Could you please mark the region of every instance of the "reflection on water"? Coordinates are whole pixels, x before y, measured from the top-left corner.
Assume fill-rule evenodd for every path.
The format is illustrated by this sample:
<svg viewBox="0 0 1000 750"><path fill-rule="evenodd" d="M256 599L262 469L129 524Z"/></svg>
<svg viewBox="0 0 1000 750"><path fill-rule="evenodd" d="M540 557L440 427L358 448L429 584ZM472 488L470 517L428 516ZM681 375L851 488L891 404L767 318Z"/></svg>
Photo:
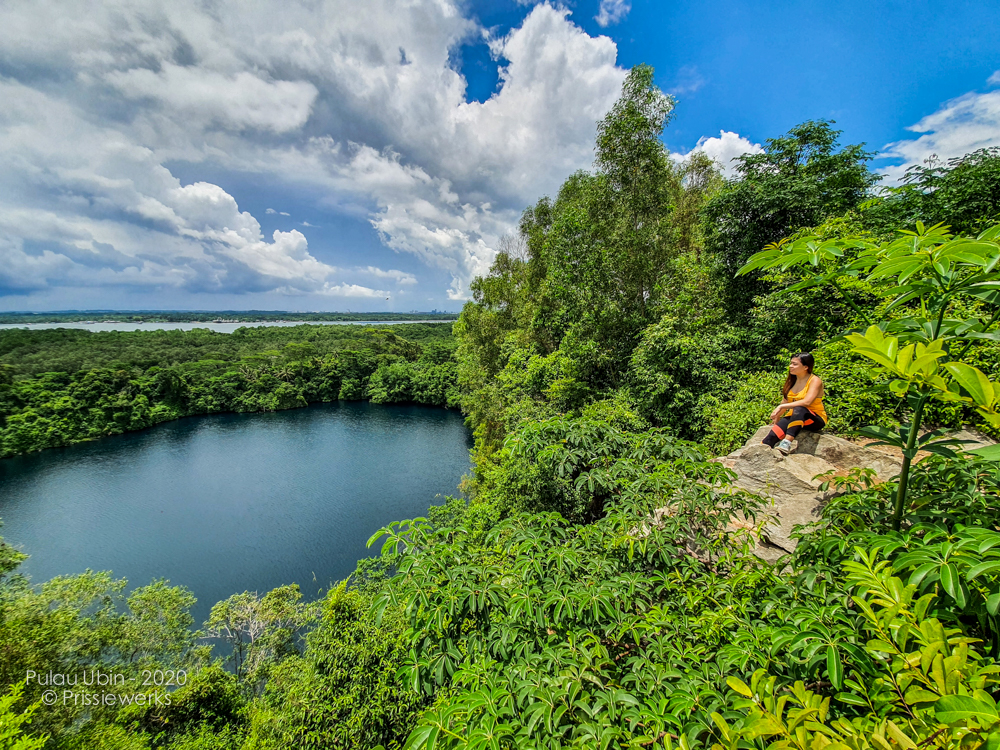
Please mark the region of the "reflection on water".
<svg viewBox="0 0 1000 750"><path fill-rule="evenodd" d="M21 568L36 582L88 569L110 570L136 587L160 576L189 587L199 599L195 621L203 621L213 603L237 591L263 591L295 581L309 598L350 573L358 559L369 553L364 544L374 531L392 521L426 514L436 495L455 494L460 477L469 470L470 437L458 412L415 406L380 406L362 402L342 402L277 413L187 418L141 432L0 461L0 535L32 556Z"/></svg>

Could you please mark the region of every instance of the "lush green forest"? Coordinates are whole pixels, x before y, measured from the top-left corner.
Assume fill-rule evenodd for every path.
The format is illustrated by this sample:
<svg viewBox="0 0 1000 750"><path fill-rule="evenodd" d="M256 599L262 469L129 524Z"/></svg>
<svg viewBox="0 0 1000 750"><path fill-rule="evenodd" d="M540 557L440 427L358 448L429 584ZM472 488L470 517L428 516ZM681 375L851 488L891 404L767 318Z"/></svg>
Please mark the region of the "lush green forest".
<svg viewBox="0 0 1000 750"><path fill-rule="evenodd" d="M1000 152L987 150L912 168L901 186L882 188L862 145L842 145L832 122L810 121L766 142L763 153L741 156L732 181L699 155L674 163L659 140L674 103L653 86L649 67L632 69L617 103L598 127L595 171L570 175L558 193L530 206L453 328L457 348L430 328L362 333L371 340L334 343L313 328L236 335L134 338L127 366L112 365L113 345L59 331L48 343L4 338L6 437L53 369L64 374L58 391L89 409L95 402L83 390L91 373L122 373L159 395L181 382L190 409L280 408L273 394L294 383L302 397L416 398L420 368L455 373L431 403L459 403L475 433L474 470L461 498L375 533L370 543L382 553L318 602L303 603L295 586L220 601L201 631L192 630L189 592L157 581L122 598L124 584L103 573L30 584L16 573L21 552L0 546L0 680L11 687L0 707L0 747L225 749L306 748L999 748L1000 736L1000 464L959 450L946 429L970 424L996 436L1000 427ZM732 487L732 473L708 459L740 445L773 409L790 353L814 351L834 431L858 431L897 447L905 458L901 476L880 484L866 468L829 480L838 493L813 527L802 529L796 551L772 566L752 556L754 522L763 522L760 499ZM185 670L185 684L171 689L169 705L84 705L83 699L46 706L43 685L23 682L28 671L62 673ZM137 407L108 405L100 418L124 426ZM229 643L230 656L212 660L204 635ZM306 391L323 379L305 366L336 373L337 387ZM158 395L155 408L182 408ZM255 382L239 368L266 370Z"/></svg>
<svg viewBox="0 0 1000 750"><path fill-rule="evenodd" d="M192 331L93 332L69 329L0 331L0 456L8 456L148 427L161 422L196 414L267 411L299 407L316 402L369 399L377 403L412 402L438 406L457 405L455 343L449 323L401 324L388 329L347 326L313 326L241 328L228 335L199 328Z"/></svg>

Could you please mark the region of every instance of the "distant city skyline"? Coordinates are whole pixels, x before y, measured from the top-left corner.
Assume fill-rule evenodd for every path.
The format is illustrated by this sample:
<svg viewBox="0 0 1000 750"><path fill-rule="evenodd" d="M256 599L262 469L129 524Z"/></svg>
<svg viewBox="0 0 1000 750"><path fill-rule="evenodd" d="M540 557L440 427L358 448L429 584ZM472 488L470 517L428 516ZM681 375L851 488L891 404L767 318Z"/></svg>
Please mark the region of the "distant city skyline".
<svg viewBox="0 0 1000 750"><path fill-rule="evenodd" d="M0 10L0 310L347 311L460 310L473 278L489 269L499 237L515 228L521 211L544 195L552 195L572 171L591 168L596 123L613 103L628 68L643 61L655 67L657 84L679 101L663 140L677 159L702 149L731 174L731 160L808 119L835 119L843 144L863 142L880 155L872 165L890 182L934 153L945 159L1000 142L1000 16L988 3L736 2L580 0L562 5L528 0L373 2L216 3L211 14L193 0L7 3Z"/></svg>

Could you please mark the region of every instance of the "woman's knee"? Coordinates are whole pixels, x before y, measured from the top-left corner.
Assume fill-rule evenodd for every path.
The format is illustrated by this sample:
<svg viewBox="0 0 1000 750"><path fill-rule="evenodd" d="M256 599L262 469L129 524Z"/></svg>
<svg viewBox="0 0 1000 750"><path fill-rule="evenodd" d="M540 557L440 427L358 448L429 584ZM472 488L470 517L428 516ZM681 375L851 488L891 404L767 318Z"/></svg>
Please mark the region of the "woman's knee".
<svg viewBox="0 0 1000 750"><path fill-rule="evenodd" d="M794 420L803 420L809 416L810 412L806 407L802 406L797 406L792 408L792 413L791 418Z"/></svg>

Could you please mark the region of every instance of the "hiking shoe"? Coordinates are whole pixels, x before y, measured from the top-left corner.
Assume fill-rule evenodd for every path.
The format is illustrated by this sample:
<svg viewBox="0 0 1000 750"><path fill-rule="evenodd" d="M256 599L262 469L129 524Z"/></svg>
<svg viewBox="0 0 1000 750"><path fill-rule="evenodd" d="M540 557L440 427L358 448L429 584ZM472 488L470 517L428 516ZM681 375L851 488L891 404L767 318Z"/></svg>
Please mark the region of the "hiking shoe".
<svg viewBox="0 0 1000 750"><path fill-rule="evenodd" d="M792 450L792 442L787 438L782 440L777 444L776 449L784 455L788 455Z"/></svg>

